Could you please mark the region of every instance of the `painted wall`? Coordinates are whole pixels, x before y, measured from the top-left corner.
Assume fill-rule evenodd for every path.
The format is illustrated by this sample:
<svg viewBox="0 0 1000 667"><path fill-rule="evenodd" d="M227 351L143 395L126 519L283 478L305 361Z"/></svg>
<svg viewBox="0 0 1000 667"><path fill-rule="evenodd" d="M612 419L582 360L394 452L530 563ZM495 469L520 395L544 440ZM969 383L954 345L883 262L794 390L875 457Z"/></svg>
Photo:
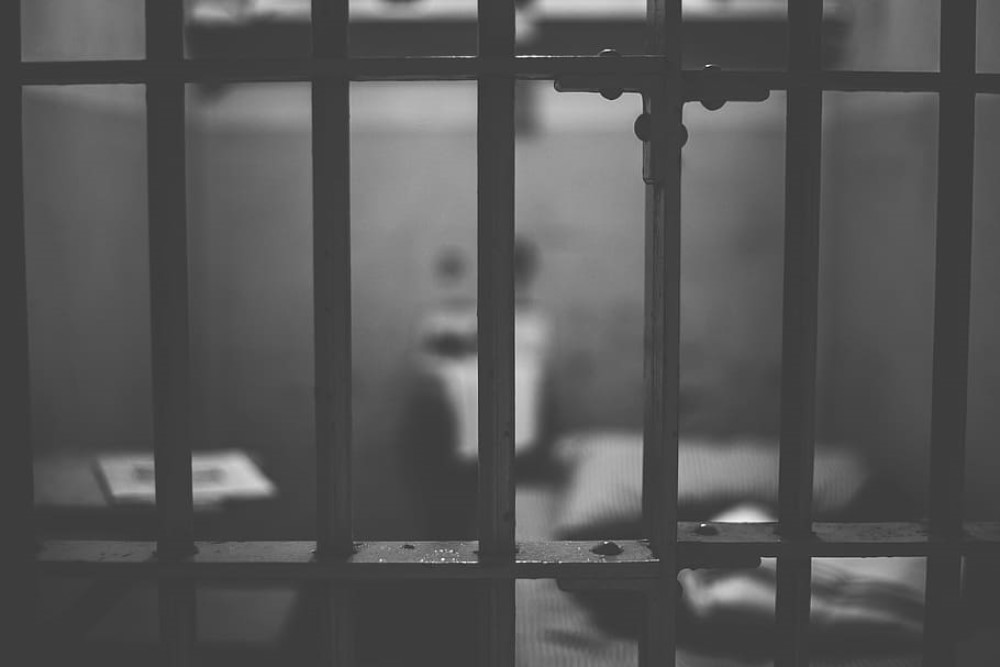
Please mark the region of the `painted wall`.
<svg viewBox="0 0 1000 667"><path fill-rule="evenodd" d="M192 89L189 144L189 203L196 447L240 446L256 452L281 489L281 498L254 526L262 537L308 537L313 494L309 109L306 87L244 86L213 97ZM24 96L34 438L39 451L149 448L151 441L144 131L141 89L32 90ZM859 444L894 470L918 500L926 477L934 207L934 101L925 97L829 96L826 111L822 261L820 433ZM442 296L432 268L441 249L456 246L474 260L475 226L474 89L466 85L388 87L369 84L355 88L353 162L355 342L356 513L360 538L412 537L421 515L410 488L412 452L422 438L409 430L418 321ZM518 233L539 245L542 265L536 294L555 322L554 425L558 430L639 425L641 416L642 191L639 144L630 132L637 101L606 102L592 95L558 95L539 88L537 124L518 139ZM685 149L683 353L685 431L772 433L778 419L783 183L783 99L777 95L765 105L731 105L713 115L693 107L685 112L692 139ZM970 516L998 514L995 402L1000 391L996 341L1000 339L991 256L1000 206L995 190L1000 109L989 99L982 106L977 202L974 324L970 410ZM883 14L859 2L858 63L889 69L911 59L930 68L934 13L903 14L902 3L889 2ZM130 38L113 43L126 54L142 45L136 32Z"/></svg>
<svg viewBox="0 0 1000 667"><path fill-rule="evenodd" d="M913 498L913 515L923 515L928 469L935 229L936 220L937 100L933 95L901 94L828 95L826 108L834 113L824 186L824 220L830 253L832 340L831 390L838 398L831 403L831 425L847 439L858 442L897 472ZM995 520L1000 513L1000 500L995 481L1000 470L1000 427L995 408L1000 400L1000 358L996 342L1000 337L1000 319L996 287L1000 281L993 258L1000 247L1000 195L994 185L1000 172L1000 107L994 97L982 96L978 103L973 270L973 304L969 384L967 518ZM893 1L885 3L856 3L857 45L845 66L872 70L937 69L938 2ZM1000 71L1000 47L995 35L1000 16L998 3L979 2L979 70Z"/></svg>
<svg viewBox="0 0 1000 667"><path fill-rule="evenodd" d="M258 453L282 490L280 527L294 533L308 532L312 492L310 169L306 87L247 86L201 104L192 90L189 147L190 268L196 447L241 446ZM151 442L144 198L142 98L137 89L35 90L25 98L33 387L36 445L41 449L149 448ZM407 448L426 446L418 433L407 432L419 319L443 298L433 270L442 248L459 248L474 264L475 220L474 88L467 85L399 87L367 85L355 91L353 155L356 470L359 531L364 537L405 536L414 520L413 499L407 496ZM594 96L561 96L547 90L535 90L540 106L535 129L518 141L518 233L538 244L542 263L535 294L552 318L556 334L552 364L557 431L641 424L643 194L640 145L630 132L638 101L605 102ZM692 401L687 429L768 432L776 419L782 138L780 98L762 107L690 113L691 149L685 156L685 383Z"/></svg>

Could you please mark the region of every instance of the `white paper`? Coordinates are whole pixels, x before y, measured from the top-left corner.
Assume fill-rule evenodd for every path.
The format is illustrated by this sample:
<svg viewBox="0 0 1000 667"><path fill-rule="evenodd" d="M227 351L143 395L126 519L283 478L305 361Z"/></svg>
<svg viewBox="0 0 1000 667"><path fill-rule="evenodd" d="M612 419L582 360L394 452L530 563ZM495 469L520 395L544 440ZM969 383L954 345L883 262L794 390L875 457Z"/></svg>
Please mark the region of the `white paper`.
<svg viewBox="0 0 1000 667"><path fill-rule="evenodd" d="M273 496L276 490L274 485L261 471L245 452L238 450L224 450L212 452L200 452L192 454L192 483L193 499L196 504L211 504L234 499L255 499ZM117 503L155 503L155 468L152 453L123 453L98 456L98 466L112 500Z"/></svg>

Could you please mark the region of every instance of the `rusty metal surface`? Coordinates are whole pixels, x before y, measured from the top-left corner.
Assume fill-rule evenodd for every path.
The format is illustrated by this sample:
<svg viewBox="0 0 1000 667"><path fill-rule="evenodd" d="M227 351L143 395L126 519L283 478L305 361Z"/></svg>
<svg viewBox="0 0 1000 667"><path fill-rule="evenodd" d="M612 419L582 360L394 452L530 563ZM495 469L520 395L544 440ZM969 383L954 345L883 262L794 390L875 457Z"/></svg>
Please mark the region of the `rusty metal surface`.
<svg viewBox="0 0 1000 667"><path fill-rule="evenodd" d="M562 578L621 580L656 577L659 565L645 541L614 540L622 549L622 554L604 557L592 551L599 541L520 542L514 563L502 565L479 562L477 542L357 542L357 553L344 561L321 563L315 559L315 542L199 542L196 555L177 563L157 561L153 542L101 541L45 541L36 561L42 572L84 572L104 576L151 577L162 571L165 575L198 578L358 579L383 578L419 579ZM963 539L947 542L930 540L925 524L909 523L815 524L815 537L804 542L780 537L774 530L775 524L709 524L719 528L716 535L698 534L698 523L678 524L678 567L731 567L750 558L789 555L832 557L924 556L938 554L987 555L1000 556L1000 522L979 522L966 524Z"/></svg>

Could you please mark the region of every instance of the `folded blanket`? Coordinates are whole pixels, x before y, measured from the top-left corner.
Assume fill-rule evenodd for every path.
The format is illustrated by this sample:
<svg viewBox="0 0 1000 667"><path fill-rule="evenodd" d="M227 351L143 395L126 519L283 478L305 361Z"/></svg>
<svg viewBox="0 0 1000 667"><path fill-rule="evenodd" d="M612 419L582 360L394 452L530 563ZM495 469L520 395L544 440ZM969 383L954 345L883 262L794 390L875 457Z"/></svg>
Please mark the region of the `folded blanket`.
<svg viewBox="0 0 1000 667"><path fill-rule="evenodd" d="M562 539L625 538L638 537L641 512L642 460L641 434L627 432L605 432L574 435L563 439L556 445L555 455L570 471L570 479L559 514L557 533ZM778 480L778 448L774 442L761 439L737 439L726 441L684 438L679 444L678 505L681 520L706 520L715 514L737 504L749 502L767 506L776 505ZM814 513L819 521L844 515L858 502L871 480L871 474L861 457L846 448L819 443L816 447L814 473Z"/></svg>
<svg viewBox="0 0 1000 667"><path fill-rule="evenodd" d="M828 652L897 650L918 646L922 629L925 562L923 558L813 559L812 579L811 638L813 646ZM641 501L641 435L626 433L597 433L566 438L556 446L556 454L571 472L557 520L557 535L564 539L634 538L640 536ZM681 519L742 523L774 521L777 501L778 449L775 442L749 439L722 441L683 439L679 446L678 502ZM776 570L775 559L763 559L760 568L744 570L691 570L679 572L682 593L678 631L680 642L739 655L767 654L773 647ZM859 455L839 445L817 444L814 475L814 511L819 520L842 520L860 505L875 476ZM600 610L610 607L601 595L583 594L599 623L623 633L631 623L609 617Z"/></svg>
<svg viewBox="0 0 1000 667"><path fill-rule="evenodd" d="M811 575L812 593L810 619L811 645L828 651L897 649L902 646L919 647L922 631L926 562L925 558L813 558ZM723 634L733 646L766 649L773 643L777 573L776 558L763 558L759 568L746 570L683 570L677 576L683 592L681 608L688 618L687 638L696 642ZM756 506L742 506L712 518L716 521L738 523L772 522L777 518Z"/></svg>
<svg viewBox="0 0 1000 667"><path fill-rule="evenodd" d="M587 608L579 605L577 597L562 592L550 580L519 580L516 591L516 666L521 667L612 667L638 664L638 642L635 636L623 636L593 623ZM767 656L720 655L719 647L726 644L728 637L724 632L712 636L714 648L694 647L682 634L676 656L676 667L772 667L773 663ZM920 667L922 663L919 649L910 651L862 652L836 655L814 651L809 662L812 667ZM623 606L620 599L614 606L621 614ZM969 664L983 665L1000 663L982 662Z"/></svg>

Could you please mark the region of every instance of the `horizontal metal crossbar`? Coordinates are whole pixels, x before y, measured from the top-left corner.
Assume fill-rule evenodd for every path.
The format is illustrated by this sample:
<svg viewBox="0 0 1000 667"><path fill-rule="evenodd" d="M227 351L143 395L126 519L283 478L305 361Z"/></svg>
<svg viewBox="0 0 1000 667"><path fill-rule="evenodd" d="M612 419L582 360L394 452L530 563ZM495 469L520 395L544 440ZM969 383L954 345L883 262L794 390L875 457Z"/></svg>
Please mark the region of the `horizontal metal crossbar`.
<svg viewBox="0 0 1000 667"><path fill-rule="evenodd" d="M449 3L445 2L429 3L418 12L410 11L405 6L398 9L384 3L357 1L351 4L351 23L384 23L388 22L423 23L430 21L462 21L472 24L480 20L474 4L459 2ZM533 15L537 21L583 22L588 23L599 21L629 21L641 25L646 19L645 9L640 3L607 3L583 2L579 3L550 3L539 8ZM291 2L279 8L269 8L262 10L251 5L235 15L228 14L220 16L194 13L192 23L197 24L238 28L246 25L261 24L269 25L308 24L311 18L308 2ZM714 7L701 3L693 3L684 7L683 15L684 21L784 21L787 15L787 8L777 3L750 2ZM828 2L830 14L836 15L845 11L835 2Z"/></svg>
<svg viewBox="0 0 1000 667"><path fill-rule="evenodd" d="M588 541L520 542L514 564L479 562L477 542L358 542L356 553L341 560L320 561L315 558L315 542L198 542L198 553L184 560L158 561L154 542L53 540L44 542L36 560L41 573L136 578L171 577L209 580L222 579L324 579L349 580L400 579L527 579L550 578L618 580L657 578L660 574L659 563L644 540L618 540L621 554L601 555L592 551L600 542ZM962 539L942 542L930 538L925 525L916 523L815 523L813 538L806 540L783 539L775 532L776 524L701 524L681 521L678 525L678 567L740 567L756 558L792 556L827 557L878 557L925 556L941 554L1000 557L1000 522L966 523Z"/></svg>
<svg viewBox="0 0 1000 667"><path fill-rule="evenodd" d="M666 62L658 56L625 56L613 59L594 56L519 56L515 57L432 56L415 57L244 59L212 59L188 60L171 65L160 65L141 60L96 61L41 61L20 63L22 84L136 83L163 78L179 78L189 82L215 81L232 82L303 81L326 77L348 77L354 80L471 80L481 76L502 75L528 79L551 79L564 74L655 75L665 72Z"/></svg>
<svg viewBox="0 0 1000 667"><path fill-rule="evenodd" d="M80 541L51 541L44 543L36 561L44 573L104 575L140 578L159 576L205 579L338 579L361 580L408 579L491 579L573 577L633 578L655 576L656 560L646 544L640 541L621 541L622 554L613 557L601 556L590 551L593 542L544 542L519 544L515 563L479 562L477 541L455 542L378 542L356 543L356 553L342 560L316 560L314 542L199 542L197 554L183 561L159 562L155 555L155 544L150 542Z"/></svg>
<svg viewBox="0 0 1000 667"><path fill-rule="evenodd" d="M507 75L522 79L548 79L577 74L620 76L660 76L666 72L667 61L661 56L623 56L616 58L593 56L529 56L509 58L491 58L471 56L343 58L235 59L186 60L174 63L157 63L143 60L71 61L36 61L19 63L18 74L22 85L137 84L164 79L181 80L188 82L248 82L305 81L334 76L346 76L353 80L469 80L488 75ZM715 75L720 83L740 83L766 87L771 90L784 90L800 86L847 92L936 92L960 85L971 85L977 92L1000 94L1000 74L979 73L964 81L935 72L826 71L815 77L806 77L783 71L724 71Z"/></svg>

